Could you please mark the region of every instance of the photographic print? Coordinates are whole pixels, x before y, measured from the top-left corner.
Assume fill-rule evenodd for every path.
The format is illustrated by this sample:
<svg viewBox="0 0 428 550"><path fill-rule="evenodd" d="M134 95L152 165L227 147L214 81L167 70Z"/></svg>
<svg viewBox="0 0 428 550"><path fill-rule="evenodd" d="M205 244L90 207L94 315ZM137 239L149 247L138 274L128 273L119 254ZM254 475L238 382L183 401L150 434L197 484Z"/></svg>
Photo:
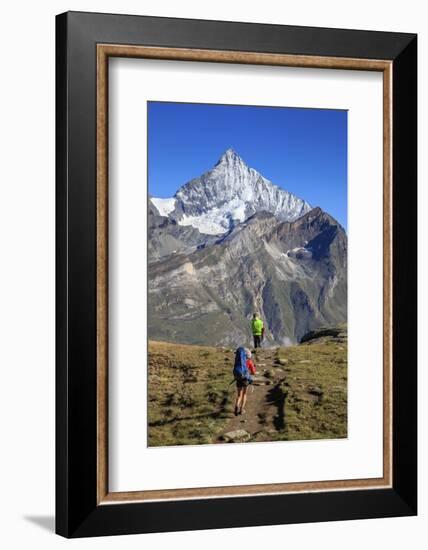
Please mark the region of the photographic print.
<svg viewBox="0 0 428 550"><path fill-rule="evenodd" d="M163 102L151 101L147 103L148 206L147 239L148 261L148 446L158 446L241 443L347 438L347 110Z"/></svg>

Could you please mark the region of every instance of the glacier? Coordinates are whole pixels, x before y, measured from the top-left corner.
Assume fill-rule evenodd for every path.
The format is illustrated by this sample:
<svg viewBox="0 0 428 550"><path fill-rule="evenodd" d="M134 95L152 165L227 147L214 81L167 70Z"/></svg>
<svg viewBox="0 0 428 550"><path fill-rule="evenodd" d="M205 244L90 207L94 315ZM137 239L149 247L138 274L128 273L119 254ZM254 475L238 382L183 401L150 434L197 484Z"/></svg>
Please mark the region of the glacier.
<svg viewBox="0 0 428 550"><path fill-rule="evenodd" d="M175 198L158 198L152 197L151 200L161 216L167 216L174 210L176 201Z"/></svg>

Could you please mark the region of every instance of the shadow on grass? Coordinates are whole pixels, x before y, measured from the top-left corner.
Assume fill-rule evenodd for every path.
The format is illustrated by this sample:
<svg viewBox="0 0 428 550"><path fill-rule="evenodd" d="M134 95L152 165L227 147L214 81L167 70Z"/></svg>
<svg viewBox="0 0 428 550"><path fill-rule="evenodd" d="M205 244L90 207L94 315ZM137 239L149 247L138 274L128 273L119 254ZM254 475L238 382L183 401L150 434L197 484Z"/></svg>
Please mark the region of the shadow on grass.
<svg viewBox="0 0 428 550"><path fill-rule="evenodd" d="M194 420L207 418L218 419L225 419L229 418L229 414L226 408L229 401L228 395L225 395L222 400L220 404L221 408L215 411L211 412L196 414L192 414L185 416L176 416L171 418L158 420L153 422L149 422L148 425L151 427L158 427L163 426L177 422L189 420Z"/></svg>
<svg viewBox="0 0 428 550"><path fill-rule="evenodd" d="M277 409L277 413L273 421L274 426L277 431L283 431L286 427L285 410L285 406L286 396L282 389L281 390L280 384L276 384L267 392L266 397L267 402L274 405Z"/></svg>
<svg viewBox="0 0 428 550"><path fill-rule="evenodd" d="M206 413L193 415L183 416L179 416L168 419L155 421L153 422L149 422L149 427L157 427L166 425L181 421L189 420L193 420L207 418L229 418L227 411L221 410L222 411L217 411L210 413Z"/></svg>

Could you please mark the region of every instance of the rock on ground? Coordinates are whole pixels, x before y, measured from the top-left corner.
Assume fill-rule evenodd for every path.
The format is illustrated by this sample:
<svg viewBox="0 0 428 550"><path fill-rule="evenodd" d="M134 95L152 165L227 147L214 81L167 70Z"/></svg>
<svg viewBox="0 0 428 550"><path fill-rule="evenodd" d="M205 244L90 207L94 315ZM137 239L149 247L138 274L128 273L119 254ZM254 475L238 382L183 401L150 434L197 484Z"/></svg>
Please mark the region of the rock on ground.
<svg viewBox="0 0 428 550"><path fill-rule="evenodd" d="M224 441L232 443L239 442L244 442L249 440L250 439L250 435L247 431L240 429L242 430L237 430L225 433L222 437Z"/></svg>

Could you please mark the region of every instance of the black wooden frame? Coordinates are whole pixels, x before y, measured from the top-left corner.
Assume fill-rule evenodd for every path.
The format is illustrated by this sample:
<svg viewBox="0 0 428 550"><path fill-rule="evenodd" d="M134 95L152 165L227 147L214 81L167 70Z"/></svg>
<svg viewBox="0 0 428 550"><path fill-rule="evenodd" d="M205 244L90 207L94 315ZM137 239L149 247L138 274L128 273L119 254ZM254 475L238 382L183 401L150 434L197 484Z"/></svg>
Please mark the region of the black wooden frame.
<svg viewBox="0 0 428 550"><path fill-rule="evenodd" d="M417 206L417 143L417 36L412 34L301 27L72 12L56 17L56 158L56 470L56 532L66 537L74 537L262 525L415 515L417 511L417 330ZM96 278L96 43L208 49L388 60L393 62L393 401L393 487L389 489L371 489L155 502L97 505Z"/></svg>

